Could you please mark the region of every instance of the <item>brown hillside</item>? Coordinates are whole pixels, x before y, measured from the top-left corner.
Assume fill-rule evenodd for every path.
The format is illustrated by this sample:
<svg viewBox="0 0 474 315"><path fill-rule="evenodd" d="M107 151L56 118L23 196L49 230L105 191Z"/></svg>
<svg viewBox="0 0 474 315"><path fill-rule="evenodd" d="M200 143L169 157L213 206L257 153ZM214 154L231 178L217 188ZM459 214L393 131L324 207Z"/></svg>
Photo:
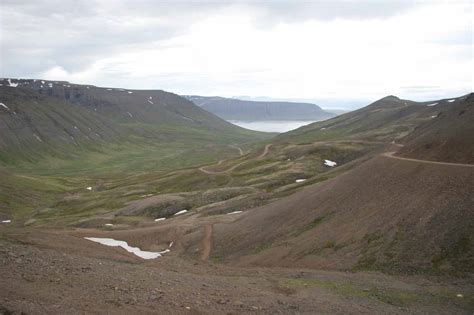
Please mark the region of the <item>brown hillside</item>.
<svg viewBox="0 0 474 315"><path fill-rule="evenodd" d="M474 213L471 208L474 203L474 167L463 166L440 165L403 160L381 155L342 175L318 185L313 185L289 197L256 209L233 223L216 225L214 229L214 258L243 265L252 265L342 269L360 268L399 271L425 270L432 271L448 270L455 271L472 271L474 267Z"/></svg>
<svg viewBox="0 0 474 315"><path fill-rule="evenodd" d="M440 103L432 107L436 108L439 107L439 112L434 115L432 120L422 124L404 139L405 146L398 152L400 156L414 158L459 163L467 163L474 164L474 94L471 94L463 98L455 100L450 104L444 106Z"/></svg>

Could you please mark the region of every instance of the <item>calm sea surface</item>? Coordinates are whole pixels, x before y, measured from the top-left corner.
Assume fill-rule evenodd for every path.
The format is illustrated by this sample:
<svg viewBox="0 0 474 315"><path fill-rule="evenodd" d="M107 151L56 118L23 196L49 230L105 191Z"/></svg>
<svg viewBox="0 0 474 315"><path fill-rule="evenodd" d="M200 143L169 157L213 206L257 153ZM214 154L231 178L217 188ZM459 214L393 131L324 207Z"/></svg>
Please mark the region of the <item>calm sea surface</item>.
<svg viewBox="0 0 474 315"><path fill-rule="evenodd" d="M230 120L231 123L247 129L259 131L270 132L278 132L280 133L289 131L314 122L315 121L255 121L251 122L247 121L240 121Z"/></svg>

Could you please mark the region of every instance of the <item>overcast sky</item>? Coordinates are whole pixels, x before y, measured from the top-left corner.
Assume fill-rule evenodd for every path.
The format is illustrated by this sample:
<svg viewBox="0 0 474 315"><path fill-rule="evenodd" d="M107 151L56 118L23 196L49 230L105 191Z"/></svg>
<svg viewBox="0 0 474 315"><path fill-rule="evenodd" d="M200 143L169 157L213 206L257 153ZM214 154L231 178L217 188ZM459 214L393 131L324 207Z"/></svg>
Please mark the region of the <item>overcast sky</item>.
<svg viewBox="0 0 474 315"><path fill-rule="evenodd" d="M192 1L34 0L0 0L1 10L1 77L39 78L135 89L162 89L181 94L264 97L279 99L304 99L317 101L322 107L351 107L391 94L414 100L426 100L465 94L474 90L473 31L473 6L472 1L311 1Z"/></svg>

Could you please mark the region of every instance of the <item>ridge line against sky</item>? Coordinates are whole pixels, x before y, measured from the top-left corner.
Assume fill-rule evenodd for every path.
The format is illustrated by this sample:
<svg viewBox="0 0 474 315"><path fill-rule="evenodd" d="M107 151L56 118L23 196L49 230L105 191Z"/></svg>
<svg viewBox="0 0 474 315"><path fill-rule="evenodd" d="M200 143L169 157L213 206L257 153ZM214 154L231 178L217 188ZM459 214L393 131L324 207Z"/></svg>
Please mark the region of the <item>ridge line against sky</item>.
<svg viewBox="0 0 474 315"><path fill-rule="evenodd" d="M34 1L2 0L0 17L0 68L2 77L38 78L134 89L163 89L180 94L232 96L245 95L251 98L265 97L284 100L310 100L328 108L353 108L389 94L412 100L426 100L464 95L474 90L473 25L473 3L469 1L185 1L106 1L42 0Z"/></svg>

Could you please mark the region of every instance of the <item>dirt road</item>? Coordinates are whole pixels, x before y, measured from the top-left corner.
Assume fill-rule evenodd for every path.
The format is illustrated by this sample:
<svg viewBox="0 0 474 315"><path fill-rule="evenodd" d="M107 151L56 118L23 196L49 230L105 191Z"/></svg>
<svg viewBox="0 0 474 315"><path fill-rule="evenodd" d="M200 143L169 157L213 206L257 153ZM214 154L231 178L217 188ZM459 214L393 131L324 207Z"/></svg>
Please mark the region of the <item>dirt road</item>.
<svg viewBox="0 0 474 315"><path fill-rule="evenodd" d="M234 170L238 167L248 161L243 161L241 162L236 164L232 166L227 169L220 171L214 171L208 170L206 169L210 166L204 166L199 168L200 171L206 174L212 175L228 173ZM264 150L256 159L260 159L266 156L269 152L269 150L272 145L273 144L267 144L264 149ZM241 156L243 155L243 152L241 148L237 147L234 147L238 149ZM218 164L215 166L218 166L222 164L225 160L220 160Z"/></svg>
<svg viewBox="0 0 474 315"><path fill-rule="evenodd" d="M238 146L230 145L230 147L237 149L239 152L240 156L243 156L244 154L243 150L239 147Z"/></svg>
<svg viewBox="0 0 474 315"><path fill-rule="evenodd" d="M273 144L267 144L264 149L264 150L257 158L259 159L265 157L269 152L269 150L272 145Z"/></svg>
<svg viewBox="0 0 474 315"><path fill-rule="evenodd" d="M474 164L464 164L458 163L442 162L425 160L421 160L412 158L406 158L393 155L397 152L386 152L381 155L390 158L415 162L429 164L444 165L448 166L465 167L474 167Z"/></svg>
<svg viewBox="0 0 474 315"><path fill-rule="evenodd" d="M212 224L208 224L203 227L203 236L201 242L201 250L202 250L200 258L203 262L204 261L208 260L211 252L213 240L212 238L213 230L213 226Z"/></svg>

